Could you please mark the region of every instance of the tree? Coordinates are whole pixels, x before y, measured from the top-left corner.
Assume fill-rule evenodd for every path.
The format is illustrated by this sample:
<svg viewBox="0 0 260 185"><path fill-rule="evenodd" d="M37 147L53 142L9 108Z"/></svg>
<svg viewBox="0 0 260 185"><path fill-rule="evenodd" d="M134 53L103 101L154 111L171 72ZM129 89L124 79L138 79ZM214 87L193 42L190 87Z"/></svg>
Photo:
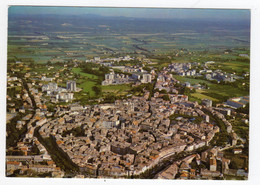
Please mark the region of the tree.
<svg viewBox="0 0 260 185"><path fill-rule="evenodd" d="M169 95L167 94L165 94L162 98L164 99L162 100L169 101L170 101Z"/></svg>
<svg viewBox="0 0 260 185"><path fill-rule="evenodd" d="M249 103L243 108L241 107L236 109L236 111L240 113L249 114Z"/></svg>
<svg viewBox="0 0 260 185"><path fill-rule="evenodd" d="M108 73L109 73L109 68L104 66L100 66L99 68L99 72L100 71L105 74Z"/></svg>
<svg viewBox="0 0 260 185"><path fill-rule="evenodd" d="M151 68L146 66L143 68L143 69L147 71L149 74L151 72Z"/></svg>
<svg viewBox="0 0 260 185"><path fill-rule="evenodd" d="M160 92L164 94L166 94L168 92L164 89L163 88Z"/></svg>
<svg viewBox="0 0 260 185"><path fill-rule="evenodd" d="M93 86L92 88L94 92L95 90L95 92L97 96L101 95L102 91L100 87L96 86Z"/></svg>
<svg viewBox="0 0 260 185"><path fill-rule="evenodd" d="M116 99L116 96L112 94L107 95L104 99L104 103L114 103Z"/></svg>

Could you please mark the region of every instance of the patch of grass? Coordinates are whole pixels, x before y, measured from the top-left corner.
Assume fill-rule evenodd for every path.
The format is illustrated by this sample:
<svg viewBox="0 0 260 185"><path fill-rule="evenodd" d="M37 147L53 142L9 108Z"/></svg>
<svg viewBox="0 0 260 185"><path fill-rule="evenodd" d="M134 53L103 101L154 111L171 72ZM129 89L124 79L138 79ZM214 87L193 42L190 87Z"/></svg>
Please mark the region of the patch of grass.
<svg viewBox="0 0 260 185"><path fill-rule="evenodd" d="M224 153L224 157L231 160L230 167L232 169L239 169L248 168L248 166L246 166L247 164L245 160L247 160L243 157L241 156L244 154L234 154L230 148L229 150L225 150Z"/></svg>
<svg viewBox="0 0 260 185"><path fill-rule="evenodd" d="M200 79L191 78L185 77L184 77L177 75L173 75L173 77L182 82L188 82L194 85L195 84L201 83L205 83L209 85L210 84L212 83L206 80Z"/></svg>
<svg viewBox="0 0 260 185"><path fill-rule="evenodd" d="M189 101L195 102L196 101L200 104L201 103L201 99L194 97L191 95L189 97Z"/></svg>
<svg viewBox="0 0 260 185"><path fill-rule="evenodd" d="M196 93L192 93L191 96L198 99L210 99L213 101L217 102L221 102L225 101L229 98L239 96L244 96L249 94L249 92L245 90L235 87L228 85L220 84L216 84L206 80L202 79L197 79L179 76L177 75L173 75L173 77L182 82L189 82L192 84L202 83L206 83L208 85L209 89L206 89L196 90Z"/></svg>
<svg viewBox="0 0 260 185"><path fill-rule="evenodd" d="M205 95L201 93L192 93L191 95L196 98L201 99L209 99L213 101L218 101L218 99L213 98L209 96Z"/></svg>
<svg viewBox="0 0 260 185"><path fill-rule="evenodd" d="M223 96L233 97L240 96L244 96L249 94L249 92L244 90L239 89L239 88L228 85L214 84L212 84L209 86L210 88L208 92L211 93L215 93L219 94Z"/></svg>
<svg viewBox="0 0 260 185"><path fill-rule="evenodd" d="M115 85L101 86L103 92L116 92L123 91L127 91L131 89L130 84L121 84L119 85Z"/></svg>
<svg viewBox="0 0 260 185"><path fill-rule="evenodd" d="M93 87L96 85L96 82L92 81L87 81L85 82L84 82L78 85L79 88L82 88L82 92L87 93L89 93L90 97L94 97L95 95L95 93L92 88Z"/></svg>
<svg viewBox="0 0 260 185"><path fill-rule="evenodd" d="M231 61L229 62L219 63L220 67L218 67L224 71L232 73L233 72L241 73L244 72L249 72L249 70L250 64L245 62Z"/></svg>
<svg viewBox="0 0 260 185"><path fill-rule="evenodd" d="M84 77L88 77L90 79L94 79L92 80L98 79L98 76L95 75L82 72L82 69L80 68L72 68L72 72L76 74L79 74Z"/></svg>

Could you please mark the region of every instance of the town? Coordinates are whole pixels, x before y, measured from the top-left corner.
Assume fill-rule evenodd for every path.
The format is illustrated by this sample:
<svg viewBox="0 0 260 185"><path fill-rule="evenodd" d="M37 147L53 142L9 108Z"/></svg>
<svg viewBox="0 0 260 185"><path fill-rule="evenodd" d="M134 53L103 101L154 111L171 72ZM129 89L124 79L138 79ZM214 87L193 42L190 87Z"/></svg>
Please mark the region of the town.
<svg viewBox="0 0 260 185"><path fill-rule="evenodd" d="M38 178L87 178L106 179L159 179L194 180L250 180L249 161L249 148L250 98L255 96L250 95L250 68L251 58L250 49L251 11L247 9L194 9L148 8L78 7L10 6L8 10L8 34L7 51L6 84L5 165L5 179Z"/></svg>
<svg viewBox="0 0 260 185"><path fill-rule="evenodd" d="M27 175L33 172L49 174L53 177L63 177L67 174L63 171L66 167L61 168L52 158L53 155L44 140L48 139L57 147L62 156L66 156L71 169L77 172L75 177L105 177L127 178L142 177L149 173L155 173L158 167L174 156L180 156L166 169L157 174L152 178L181 179L222 179L224 174L247 178L247 168L231 169L230 164L232 160L224 157L224 150L233 150L238 155L242 153L246 139L239 137L226 117L236 116L236 108L245 108L249 101L249 96L232 98L216 106L212 106L212 100L204 99L200 103L189 100L189 95L180 94L180 82L171 75L176 73L182 76L187 74L201 76L206 69L201 70L197 75L192 66L197 67L199 63L172 63L157 74L153 69L150 73L137 66L119 68L123 72L127 71L129 75L115 74L113 69L120 67L110 68L111 72L105 75L102 85L134 84L138 85L155 83L151 90L144 86L142 96L131 95L126 99L119 99L112 103L102 103L90 105L82 105L73 98L74 93L80 93L82 89L78 88L75 80L68 80L65 87L59 87L57 83L64 80L56 72L54 77L48 77L31 72L27 72L22 78L16 68L11 68L12 73L8 77L8 87L24 87L22 93L7 96L8 106L8 117L9 121L19 114L23 115L20 120L16 120L16 129L21 130L25 127L26 132L16 145L7 149L7 153L13 154L17 152L21 155L7 155L6 161L7 169L7 175L11 175L18 170L20 175ZM45 105L47 101L57 105L52 111ZM181 87L192 89L195 87L186 82ZM14 100L21 101L21 107L16 110ZM22 62L18 61L14 65L27 68ZM243 115L245 122L248 123L248 117ZM221 133L225 133L225 137L216 136ZM35 79L28 84L28 79ZM218 142L217 147L211 144ZM244 159L246 165L247 161L246 155ZM60 105L63 101L67 105ZM204 88L201 84L200 88Z"/></svg>

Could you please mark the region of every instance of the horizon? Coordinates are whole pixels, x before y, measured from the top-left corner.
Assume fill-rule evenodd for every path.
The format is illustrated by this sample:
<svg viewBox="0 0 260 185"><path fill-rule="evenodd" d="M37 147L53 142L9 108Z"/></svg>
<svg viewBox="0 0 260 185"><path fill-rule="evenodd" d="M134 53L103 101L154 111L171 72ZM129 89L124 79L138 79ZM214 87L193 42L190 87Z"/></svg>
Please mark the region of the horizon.
<svg viewBox="0 0 260 185"><path fill-rule="evenodd" d="M181 19L185 20L190 19L199 19L201 20L210 19L218 21L235 21L233 20L242 21L250 21L250 10L246 9L199 9L167 8L125 8L95 7L62 7L38 6L10 6L8 10L8 16L20 14L21 15L69 15L73 16L92 15L100 16L105 17L123 17L128 18L163 19Z"/></svg>

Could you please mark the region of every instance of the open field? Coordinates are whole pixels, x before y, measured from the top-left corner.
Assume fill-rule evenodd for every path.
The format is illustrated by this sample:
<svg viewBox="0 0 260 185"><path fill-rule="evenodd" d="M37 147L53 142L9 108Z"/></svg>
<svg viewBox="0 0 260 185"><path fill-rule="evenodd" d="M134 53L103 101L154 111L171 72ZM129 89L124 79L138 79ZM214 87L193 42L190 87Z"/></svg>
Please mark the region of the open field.
<svg viewBox="0 0 260 185"><path fill-rule="evenodd" d="M234 71L238 73L249 72L250 67L249 64L250 63L243 62L233 61L231 62L227 62L221 63L219 68L225 71L230 72L234 72Z"/></svg>
<svg viewBox="0 0 260 185"><path fill-rule="evenodd" d="M95 96L95 93L92 88L93 87L97 84L96 83L92 81L86 81L86 82L79 84L78 87L83 89L83 92L88 92L90 96L91 97Z"/></svg>
<svg viewBox="0 0 260 185"><path fill-rule="evenodd" d="M206 89L196 90L196 93L192 93L191 95L196 98L201 99L205 99L203 98L210 99L217 102L224 101L225 101L229 98L238 96L242 96L249 95L249 92L245 90L243 90L239 88L228 85L216 84L206 80L201 79L197 79L185 77L177 76L179 75L174 75L174 77L178 80L182 82L189 82L192 84L202 83L206 83L208 85L209 89Z"/></svg>
<svg viewBox="0 0 260 185"><path fill-rule="evenodd" d="M107 94L113 93L115 95L123 95L127 94L127 91L131 89L131 86L128 84L123 84L121 85L115 85L101 86L102 92L105 93L109 93Z"/></svg>
<svg viewBox="0 0 260 185"><path fill-rule="evenodd" d="M88 77L90 79L94 79L92 80L98 79L98 76L95 75L82 72L82 69L80 68L72 68L72 72L76 74L79 74L84 77Z"/></svg>
<svg viewBox="0 0 260 185"><path fill-rule="evenodd" d="M184 77L177 75L173 75L173 77L182 82L189 82L193 85L200 83L205 83L209 85L210 84L212 83L208 81L203 79L198 79L192 78Z"/></svg>
<svg viewBox="0 0 260 185"><path fill-rule="evenodd" d="M172 54L173 51L183 48L193 51L205 51L205 57L210 58L215 56L207 56L206 52L210 50L213 51L222 51L227 48L242 48L249 47L250 35L250 24L233 22L229 24L222 24L214 22L210 19L207 23L198 21L190 20L185 21L181 20L155 20L145 21L140 19L132 20L125 18L121 18L115 21L112 17L105 20L85 16L79 17L74 17L66 16L62 18L54 17L51 19L40 16L31 17L25 16L14 16L9 18L8 35L8 57L27 58L32 58L37 62L45 63L49 60L54 61L58 60L62 61L66 61L75 59L83 61L94 56L106 57L113 55L120 55L130 54L134 55L143 54ZM179 62L197 61L200 56L179 52L178 55L183 57L175 59ZM65 21L70 26L64 26Z"/></svg>
<svg viewBox="0 0 260 185"><path fill-rule="evenodd" d="M76 80L77 86L78 87L82 89L82 91L80 93L81 95L86 94L90 96L88 97L95 97L96 95L97 94L93 91L93 87L95 86L99 86L98 81L97 83L98 77L98 76L91 74L83 72L81 68L72 68L72 72L77 75L78 75L82 76Z"/></svg>
<svg viewBox="0 0 260 185"><path fill-rule="evenodd" d="M209 99L213 101L217 101L219 100L212 97L199 93L191 93L191 97L192 96L201 100L204 99Z"/></svg>

